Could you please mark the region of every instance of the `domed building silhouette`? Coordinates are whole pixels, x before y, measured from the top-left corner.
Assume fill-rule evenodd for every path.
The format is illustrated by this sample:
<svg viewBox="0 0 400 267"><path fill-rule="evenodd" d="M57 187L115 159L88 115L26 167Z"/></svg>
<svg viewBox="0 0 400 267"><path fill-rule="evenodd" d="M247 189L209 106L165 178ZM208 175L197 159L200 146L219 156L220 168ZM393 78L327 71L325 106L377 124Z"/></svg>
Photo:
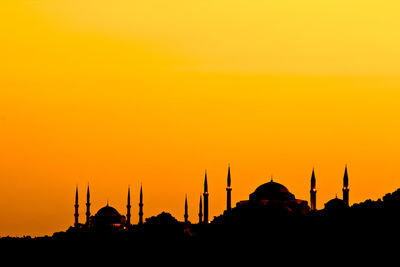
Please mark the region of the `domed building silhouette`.
<svg viewBox="0 0 400 267"><path fill-rule="evenodd" d="M88 185L87 189L86 214L86 223L84 224L79 223L79 216L78 187L76 187L75 202L75 211L74 216L75 220L74 227L77 228L82 228L98 230L121 230L129 228L131 225L131 209L130 188L128 188L127 205L127 211L126 216L122 215L113 207L109 206L108 200L107 205L98 210L98 212L93 216L91 216L90 207L91 206L90 199L90 191ZM139 212L139 225L143 224L143 192L142 185L140 189Z"/></svg>
<svg viewBox="0 0 400 267"><path fill-rule="evenodd" d="M225 210L223 214L214 218L213 223L218 227L222 227L221 231L225 231L222 228L227 227L228 231L236 229L246 229L250 230L255 226L260 226L263 230L267 231L272 224L282 222L282 219L288 217L288 216L293 217L304 215L310 212L310 208L307 201L298 199L282 184L275 182L271 179L270 181L259 186L249 195L249 199L237 202L235 207L230 210Z"/></svg>
<svg viewBox="0 0 400 267"><path fill-rule="evenodd" d="M325 205L324 210L330 212L341 211L349 207L349 182L347 166L346 164L343 180L343 185L342 189L343 195L343 199L339 199L337 196L333 199L329 200Z"/></svg>
<svg viewBox="0 0 400 267"><path fill-rule="evenodd" d="M348 206L345 202L344 200L337 198L337 195L335 198L330 200L326 203L325 204L325 208L323 208L327 211L337 211L342 210L348 208Z"/></svg>
<svg viewBox="0 0 400 267"><path fill-rule="evenodd" d="M117 229L122 229L126 224L126 217L121 215L120 214L116 209L112 207L107 203L107 205L99 210L95 215L96 216L91 216L89 220L89 228L104 229L114 228Z"/></svg>
<svg viewBox="0 0 400 267"><path fill-rule="evenodd" d="M295 198L293 194L289 192L287 188L284 186L271 180L271 181L260 186L249 196L250 201L265 201L272 200L281 201L294 200Z"/></svg>
<svg viewBox="0 0 400 267"><path fill-rule="evenodd" d="M283 215L296 214L307 214L310 210L307 201L298 199L283 185L275 182L271 178L271 181L261 185L252 193L249 196L249 200L240 201L235 206L240 209L247 208L255 209L253 208L263 208L266 212L269 211L272 213L278 213Z"/></svg>
<svg viewBox="0 0 400 267"><path fill-rule="evenodd" d="M227 208L222 215L215 217L213 222L220 223L231 223L236 222L243 225L252 221L255 222L267 221L273 218L278 218L284 216L290 216L305 215L310 213L314 213L318 211L316 205L317 195L315 171L313 169L311 177L310 200L310 207L307 201L298 199L283 185L272 180L257 187L254 192L249 195L249 199L240 201L237 203L235 208L231 209L231 174L228 168L227 193ZM346 165L343 181L343 200L336 198L327 203L324 210L341 210L349 206L349 189L347 167ZM201 201L200 203L200 215L201 213Z"/></svg>

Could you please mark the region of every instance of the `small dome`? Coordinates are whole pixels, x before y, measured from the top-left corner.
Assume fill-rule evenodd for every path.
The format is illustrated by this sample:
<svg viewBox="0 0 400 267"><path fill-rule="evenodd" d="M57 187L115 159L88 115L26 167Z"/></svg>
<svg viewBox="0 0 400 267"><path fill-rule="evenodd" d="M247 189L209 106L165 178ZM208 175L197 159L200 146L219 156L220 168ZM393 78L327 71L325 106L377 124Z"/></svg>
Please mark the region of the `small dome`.
<svg viewBox="0 0 400 267"><path fill-rule="evenodd" d="M255 201L262 200L293 200L295 199L294 195L290 193L288 189L284 186L271 180L271 181L260 186L250 195L250 200L257 200Z"/></svg>
<svg viewBox="0 0 400 267"><path fill-rule="evenodd" d="M329 200L325 205L325 209L332 210L344 209L348 207L347 206L345 202L343 200L336 197L336 198Z"/></svg>

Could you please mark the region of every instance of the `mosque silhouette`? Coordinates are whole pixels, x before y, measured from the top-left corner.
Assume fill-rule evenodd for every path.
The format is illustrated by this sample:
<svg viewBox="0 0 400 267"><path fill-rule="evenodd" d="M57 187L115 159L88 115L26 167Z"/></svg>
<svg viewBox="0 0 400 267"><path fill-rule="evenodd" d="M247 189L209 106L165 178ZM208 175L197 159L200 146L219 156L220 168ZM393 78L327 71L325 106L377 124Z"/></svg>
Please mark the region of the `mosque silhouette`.
<svg viewBox="0 0 400 267"><path fill-rule="evenodd" d="M317 211L316 203L317 199L316 180L314 169L312 171L311 177L310 200L310 207L307 201L298 199L283 185L272 180L259 186L254 192L249 195L249 199L237 202L235 207L232 207L231 198L232 187L231 184L231 170L229 165L228 168L226 194L226 209L220 216L216 216L212 222L209 217L209 197L207 177L207 172L205 173L204 186L204 191L199 202L198 225L206 225L220 222L233 217L244 217L249 220L249 216L275 217L298 216L311 214ZM122 215L114 208L110 206L108 201L106 206L102 207L95 215L91 215L90 190L88 184L86 199L86 220L84 224L79 222L79 211L78 188L76 186L75 203L74 224L73 228L83 230L95 230L108 231L106 230L129 231L134 225L131 221L131 201L130 188L128 188L126 211L126 216ZM346 164L343 180L343 199L335 198L326 203L324 210L329 211L340 211L349 208L349 182L347 166ZM189 222L187 197L185 197L185 206L184 223L186 233L193 233L196 229L196 225ZM143 199L143 189L141 185L140 190L138 220L137 226L141 226L144 224ZM165 212L161 216L165 216Z"/></svg>

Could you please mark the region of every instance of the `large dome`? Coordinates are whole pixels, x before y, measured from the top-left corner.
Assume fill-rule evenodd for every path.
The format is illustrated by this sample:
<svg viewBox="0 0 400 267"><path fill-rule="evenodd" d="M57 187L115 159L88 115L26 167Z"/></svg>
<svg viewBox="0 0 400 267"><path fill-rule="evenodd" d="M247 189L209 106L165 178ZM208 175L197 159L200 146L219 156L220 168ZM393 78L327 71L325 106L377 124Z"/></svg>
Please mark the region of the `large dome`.
<svg viewBox="0 0 400 267"><path fill-rule="evenodd" d="M274 182L271 179L271 181L260 186L251 194L250 195L250 201L269 200L278 200L282 201L289 200L293 200L295 199L294 195L290 193L286 187L278 183Z"/></svg>
<svg viewBox="0 0 400 267"><path fill-rule="evenodd" d="M93 218L92 221L94 227L98 229L109 229L122 228L125 224L126 219L125 216L120 215L120 214L115 208L111 207L107 204L108 205L104 207L99 210Z"/></svg>
<svg viewBox="0 0 400 267"><path fill-rule="evenodd" d="M99 210L96 214L96 216L102 216L109 217L116 216L120 217L121 216L118 211L114 208L110 206L107 204L108 205L104 207Z"/></svg>

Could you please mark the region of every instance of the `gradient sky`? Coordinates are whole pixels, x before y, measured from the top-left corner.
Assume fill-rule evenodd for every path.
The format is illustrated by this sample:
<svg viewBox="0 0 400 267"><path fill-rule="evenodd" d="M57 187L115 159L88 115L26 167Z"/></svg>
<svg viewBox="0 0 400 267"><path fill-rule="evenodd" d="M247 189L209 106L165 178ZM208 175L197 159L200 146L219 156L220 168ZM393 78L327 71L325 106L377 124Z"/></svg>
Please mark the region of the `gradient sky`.
<svg viewBox="0 0 400 267"><path fill-rule="evenodd" d="M137 222L139 186L143 182L145 218L166 211L183 221L185 193L189 202L189 220L196 222L205 169L208 173L211 218L222 213L225 207L227 167L231 165L234 204L242 200L273 175L274 180L283 184L298 198L308 200L312 167L316 170L318 208L337 194L340 198L345 163L349 168L351 203L378 198L400 186L400 21L398 1L327 0L277 1L253 0L206 0L198 1L176 0L4 0L0 5L0 235L42 235L64 230L73 223L75 185L79 185L81 222L84 221L84 198L86 187L90 182L93 214L108 202L125 215L127 187L131 185L133 222Z"/></svg>

